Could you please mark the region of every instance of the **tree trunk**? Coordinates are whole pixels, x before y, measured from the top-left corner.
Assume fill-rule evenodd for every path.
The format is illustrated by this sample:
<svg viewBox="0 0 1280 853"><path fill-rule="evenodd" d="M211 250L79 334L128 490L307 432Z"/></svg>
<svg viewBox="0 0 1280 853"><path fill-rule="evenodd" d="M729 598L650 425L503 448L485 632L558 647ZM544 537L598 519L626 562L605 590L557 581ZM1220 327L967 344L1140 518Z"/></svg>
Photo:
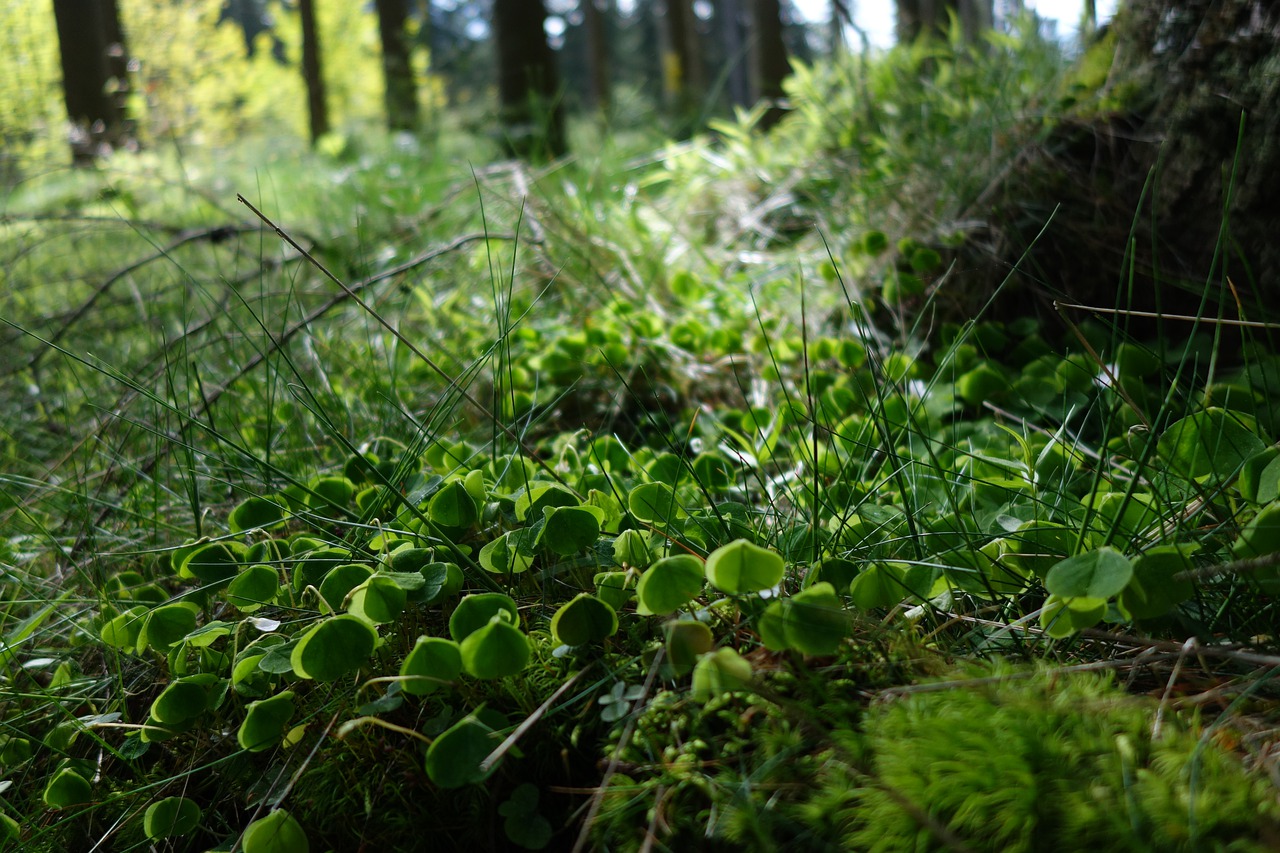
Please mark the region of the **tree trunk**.
<svg viewBox="0 0 1280 853"><path fill-rule="evenodd" d="M582 5L588 48L588 56L591 105L600 113L606 112L610 106L611 96L611 70L609 60L609 40L608 36L609 22L612 17L612 3L607 0L582 0Z"/></svg>
<svg viewBox="0 0 1280 853"><path fill-rule="evenodd" d="M663 91L668 110L675 115L677 137L687 136L693 130L705 93L706 85L699 40L690 0L665 0L655 7L663 25L661 29L663 37Z"/></svg>
<svg viewBox="0 0 1280 853"><path fill-rule="evenodd" d="M850 0L831 0L829 42L829 51L833 57L838 55L845 49L845 27L853 23Z"/></svg>
<svg viewBox="0 0 1280 853"><path fill-rule="evenodd" d="M771 103L761 121L761 129L767 129L777 123L786 112L780 102L784 96L783 81L791 71L783 36L780 0L752 0L753 72L753 82L757 99Z"/></svg>
<svg viewBox="0 0 1280 853"><path fill-rule="evenodd" d="M494 37L497 54L501 114L508 150L516 156L559 156L566 152L563 108L554 54L547 41L545 31L546 12L544 0L494 0L492 13Z"/></svg>
<svg viewBox="0 0 1280 853"><path fill-rule="evenodd" d="M897 40L904 44L913 42L922 36L937 37L945 35L950 24L950 16L954 15L959 20L965 40L971 43L976 41L982 32L991 28L993 21L993 0L897 0Z"/></svg>
<svg viewBox="0 0 1280 853"><path fill-rule="evenodd" d="M408 0L374 0L378 17L384 79L384 100L388 126L391 131L413 130L417 127L419 118L417 91L406 28L408 16Z"/></svg>
<svg viewBox="0 0 1280 853"><path fill-rule="evenodd" d="M64 95L70 127L70 146L75 165L90 165L98 155L127 142L129 135L124 108L128 82L128 63L115 0L54 0L53 6L60 50Z"/></svg>
<svg viewBox="0 0 1280 853"><path fill-rule="evenodd" d="M728 63L726 86L730 101L733 105L746 108L750 106L752 97L751 93L750 54L744 33L749 25L743 19L742 0L719 0L716 13L720 26L720 36Z"/></svg>
<svg viewBox="0 0 1280 853"><path fill-rule="evenodd" d="M1280 6L1266 0L1131 0L1114 19L1108 38L1114 38L1115 58L1106 86L1112 98L1123 97L1123 110L1099 117L1095 110L1060 124L1037 158L1030 159L1007 183L997 216L1010 239L1005 260L1031 247L1029 272L1040 277L1047 296L1107 308L1115 306L1164 314L1206 314L1253 320L1276 319L1280 302L1280 212L1274 201L1275 176L1280 173L1280 80ZM1182 336L1191 327L1179 321L1162 321L1143 330ZM1046 234L1037 241L1031 237L1056 209Z"/></svg>
<svg viewBox="0 0 1280 853"><path fill-rule="evenodd" d="M299 0L298 5L301 22L302 52L302 71L307 91L308 101L310 139L313 145L329 130L329 121L323 76L317 23L315 12L314 0Z"/></svg>

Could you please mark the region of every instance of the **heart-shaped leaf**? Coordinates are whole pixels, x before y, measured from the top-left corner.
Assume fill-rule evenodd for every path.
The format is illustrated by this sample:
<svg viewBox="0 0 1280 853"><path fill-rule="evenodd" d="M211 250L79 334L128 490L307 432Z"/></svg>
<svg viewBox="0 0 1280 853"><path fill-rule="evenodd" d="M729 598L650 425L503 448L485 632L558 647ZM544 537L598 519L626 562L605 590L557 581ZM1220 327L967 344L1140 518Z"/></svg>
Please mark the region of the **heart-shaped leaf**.
<svg viewBox="0 0 1280 853"><path fill-rule="evenodd" d="M322 476L314 479L308 483L308 491L305 497L306 505L314 509L343 512L350 506L355 493L355 485L345 477L337 476Z"/></svg>
<svg viewBox="0 0 1280 853"><path fill-rule="evenodd" d="M1133 619L1145 619L1163 616L1178 604L1194 595L1194 586L1188 578L1175 579L1175 576L1192 568L1186 549L1175 546L1159 546L1148 550L1132 562L1133 578L1121 594L1120 604L1126 613Z"/></svg>
<svg viewBox="0 0 1280 853"><path fill-rule="evenodd" d="M1233 553L1240 558L1254 558L1280 552L1280 502L1275 502L1264 507L1246 524L1233 548Z"/></svg>
<svg viewBox="0 0 1280 853"><path fill-rule="evenodd" d="M596 588L596 595L616 612L622 609L635 595L635 585L634 576L626 572L613 571L597 573L593 578L593 582Z"/></svg>
<svg viewBox="0 0 1280 853"><path fill-rule="evenodd" d="M698 661L693 670L691 697L694 701L705 703L725 692L749 688L752 677L752 668L749 662L731 648L725 647L704 655Z"/></svg>
<svg viewBox="0 0 1280 853"><path fill-rule="evenodd" d="M372 571L367 565L352 563L335 566L326 573L318 588L321 599L321 612L335 612L343 607L349 594L372 576Z"/></svg>
<svg viewBox="0 0 1280 853"><path fill-rule="evenodd" d="M618 535L613 544L613 556L617 564L637 568L643 568L649 565L653 556L649 547L648 533L640 530L633 529L624 531Z"/></svg>
<svg viewBox="0 0 1280 853"><path fill-rule="evenodd" d="M410 600L426 605L435 604L455 595L461 590L465 578L459 566L451 562L434 562L423 566L420 572L424 580L423 588L417 593L410 596Z"/></svg>
<svg viewBox="0 0 1280 853"><path fill-rule="evenodd" d="M1104 547L1062 560L1049 571L1045 581L1045 588L1051 593L1064 599L1079 598L1088 598L1105 600L1120 593L1128 584L1133 574L1133 569L1129 560L1113 548Z"/></svg>
<svg viewBox="0 0 1280 853"><path fill-rule="evenodd" d="M578 506L580 502L579 498L565 487L552 483L532 483L515 500L514 509L517 520L526 521L531 518L541 518L545 507L565 507Z"/></svg>
<svg viewBox="0 0 1280 853"><path fill-rule="evenodd" d="M1106 612L1106 604L1104 600L1089 598L1079 598L1068 601L1050 594L1042 610L1039 621L1040 625L1051 638L1060 639L1071 635L1080 630L1091 627L1103 618Z"/></svg>
<svg viewBox="0 0 1280 853"><path fill-rule="evenodd" d="M333 681L355 672L371 656L377 641L377 634L372 625L357 616L345 614L324 620L309 630L293 649L290 659L292 670L298 677L324 682Z"/></svg>
<svg viewBox="0 0 1280 853"><path fill-rule="evenodd" d="M130 652L137 648L142 629L151 611L147 608L139 605L119 614L103 625L99 632L102 642L108 646L123 651Z"/></svg>
<svg viewBox="0 0 1280 853"><path fill-rule="evenodd" d="M463 666L466 672L476 678L485 679L503 678L521 672L527 664L531 653L528 638L516 627L504 619L502 615L496 615L488 624L468 634L460 643L460 650Z"/></svg>
<svg viewBox="0 0 1280 853"><path fill-rule="evenodd" d="M484 781L496 768L482 769L480 765L499 744L500 740L491 728L469 715L435 738L428 750L425 759L425 769L432 782L442 788L449 789Z"/></svg>
<svg viewBox="0 0 1280 853"><path fill-rule="evenodd" d="M376 625L395 621L404 610L407 600L407 592L390 577L374 575L350 593L348 612Z"/></svg>
<svg viewBox="0 0 1280 853"><path fill-rule="evenodd" d="M692 671L699 658L714 648L714 638L711 630L705 623L689 619L679 619L665 624L664 631L666 638L666 660L674 675L681 676Z"/></svg>
<svg viewBox="0 0 1280 853"><path fill-rule="evenodd" d="M138 636L138 648L151 648L162 653L166 653L196 627L197 608L194 604L187 602L177 602L156 608L152 610Z"/></svg>
<svg viewBox="0 0 1280 853"><path fill-rule="evenodd" d="M594 544L599 537L602 512L594 508L578 506L574 507L557 507L544 509L545 521L539 540L542 545L555 554L562 556L569 556L584 550Z"/></svg>
<svg viewBox="0 0 1280 853"><path fill-rule="evenodd" d="M282 526L287 517L286 510L280 504L262 496L253 496L238 504L228 515L228 525L234 534L256 529L274 529Z"/></svg>
<svg viewBox="0 0 1280 853"><path fill-rule="evenodd" d="M1233 474L1246 459L1263 451L1267 444L1255 434L1253 424L1246 416L1220 408L1211 407L1175 422L1161 435L1157 447L1160 457L1185 476L1195 478L1212 475L1215 480L1222 480Z"/></svg>
<svg viewBox="0 0 1280 853"><path fill-rule="evenodd" d="M670 485L660 482L654 482L636 486L628 493L628 506L632 514L642 522L658 525L663 525L683 515L676 498L675 492Z"/></svg>
<svg viewBox="0 0 1280 853"><path fill-rule="evenodd" d="M420 636L402 664L399 675L405 679L402 683L403 692L413 695L427 695L456 680L462 672L462 660L460 648L456 642L444 638Z"/></svg>
<svg viewBox="0 0 1280 853"><path fill-rule="evenodd" d="M454 480L441 488L432 498L428 506L428 515L433 523L445 528L464 529L474 524L478 518L478 508L475 500L465 486L462 480Z"/></svg>
<svg viewBox="0 0 1280 853"><path fill-rule="evenodd" d="M281 741L295 712L293 691L286 690L270 698L249 703L246 710L246 715L237 732L237 741L243 749L253 752L263 751L277 746Z"/></svg>
<svg viewBox="0 0 1280 853"><path fill-rule="evenodd" d="M148 839L157 840L185 835L195 829L201 817L201 810L196 802L188 798L175 796L162 799L150 805L144 813L144 832Z"/></svg>
<svg viewBox="0 0 1280 853"><path fill-rule="evenodd" d="M309 841L299 822L286 810L279 809L249 824L241 838L241 848L244 853L310 853Z"/></svg>
<svg viewBox="0 0 1280 853"><path fill-rule="evenodd" d="M705 573L707 580L720 590L731 595L757 592L777 586L781 582L784 572L784 560L779 554L756 545L744 539L738 539L713 551L706 560Z"/></svg>
<svg viewBox="0 0 1280 853"><path fill-rule="evenodd" d="M259 564L250 566L234 578L229 585L226 592L227 602L242 612L250 613L275 600L279 591L280 579L278 570L268 565Z"/></svg>
<svg viewBox="0 0 1280 853"><path fill-rule="evenodd" d="M478 593L465 596L458 604L449 621L450 636L459 643L472 633L488 624L496 614L505 613L506 620L512 624L518 623L518 610L515 602L511 597L501 593Z"/></svg>
<svg viewBox="0 0 1280 853"><path fill-rule="evenodd" d="M638 612L642 615L664 615L672 612L683 606L702 592L704 584L704 567L702 561L692 555L682 554L660 559L641 575L637 586Z"/></svg>
<svg viewBox="0 0 1280 853"><path fill-rule="evenodd" d="M72 768L64 767L57 771L47 784L43 793L43 800L48 807L54 809L64 809L90 802L92 798L92 789L89 782Z"/></svg>
<svg viewBox="0 0 1280 853"><path fill-rule="evenodd" d="M343 564L350 564L350 552L335 548L317 548L304 553L299 561L294 564L292 571L292 588L299 593L310 586L318 586L331 570Z"/></svg>
<svg viewBox="0 0 1280 853"><path fill-rule="evenodd" d="M214 673L200 673L195 675L180 678L172 682L156 697L150 708L150 715L156 721L169 726L180 725L196 718L209 709L213 690L220 680Z"/></svg>
<svg viewBox="0 0 1280 853"><path fill-rule="evenodd" d="M559 643L570 646L576 646L599 642L616 633L618 629L618 618L613 608L598 598L587 593L581 593L559 608L552 618L551 629L553 635Z"/></svg>
<svg viewBox="0 0 1280 853"><path fill-rule="evenodd" d="M514 574L524 572L532 565L534 555L524 553L520 546L527 534L526 530L522 529L509 532L486 544L480 551L479 562L485 570L498 574Z"/></svg>
<svg viewBox="0 0 1280 853"><path fill-rule="evenodd" d="M758 627L766 646L774 650L795 649L809 655L822 656L834 654L842 641L849 633L851 621L832 585L825 582L819 582L792 596L772 602L761 616Z"/></svg>
<svg viewBox="0 0 1280 853"><path fill-rule="evenodd" d="M217 587L224 585L237 575L240 569L243 547L230 542L212 542L197 549L186 556L179 569L179 576L198 579L203 584L210 587Z"/></svg>

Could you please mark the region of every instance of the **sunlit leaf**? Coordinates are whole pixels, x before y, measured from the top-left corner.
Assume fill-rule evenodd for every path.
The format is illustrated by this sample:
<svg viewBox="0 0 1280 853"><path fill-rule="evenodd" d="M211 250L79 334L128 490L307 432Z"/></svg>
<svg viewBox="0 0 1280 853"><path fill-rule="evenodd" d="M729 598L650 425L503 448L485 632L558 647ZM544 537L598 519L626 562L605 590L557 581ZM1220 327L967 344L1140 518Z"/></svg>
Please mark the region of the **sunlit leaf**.
<svg viewBox="0 0 1280 853"><path fill-rule="evenodd" d="M402 664L399 675L406 680L401 683L403 692L413 695L427 695L456 680L462 672L462 660L460 648L456 642L444 638L420 636Z"/></svg>
<svg viewBox="0 0 1280 853"><path fill-rule="evenodd" d="M742 538L717 549L708 556L705 565L706 579L718 589L731 595L762 591L774 587L781 582L784 572L784 560L779 554L756 545Z"/></svg>
<svg viewBox="0 0 1280 853"><path fill-rule="evenodd" d="M325 682L333 681L355 672L368 660L376 645L377 635L373 627L363 619L349 614L344 614L324 620L309 630L292 650L290 661L293 672L301 678Z"/></svg>
<svg viewBox="0 0 1280 853"><path fill-rule="evenodd" d="M683 606L701 593L704 585L704 567L702 561L692 555L682 554L660 559L642 574L637 585L638 612L644 615L665 615Z"/></svg>
<svg viewBox="0 0 1280 853"><path fill-rule="evenodd" d="M565 645L576 646L599 642L616 633L618 629L618 618L613 608L600 599L587 593L581 593L557 609L552 619L551 632L558 642Z"/></svg>

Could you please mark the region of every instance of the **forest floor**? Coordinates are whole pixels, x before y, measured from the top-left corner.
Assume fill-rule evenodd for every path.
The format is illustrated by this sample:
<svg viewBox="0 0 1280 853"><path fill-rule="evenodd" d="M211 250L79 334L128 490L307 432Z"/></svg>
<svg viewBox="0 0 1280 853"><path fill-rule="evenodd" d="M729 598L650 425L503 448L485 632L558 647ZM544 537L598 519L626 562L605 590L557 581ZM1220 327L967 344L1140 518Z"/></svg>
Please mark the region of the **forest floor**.
<svg viewBox="0 0 1280 853"><path fill-rule="evenodd" d="M498 160L492 142L444 130L429 139L350 134L311 153L277 141L231 152L121 155L97 170L50 170L9 191L0 210L0 585L0 846L25 850L403 850L429 837L456 849L1269 850L1280 840L1277 602L1280 585L1280 359L1262 336L1224 353L1211 321L1187 338L1140 340L1086 311L1041 314L1017 265L975 291L970 263L985 234L971 204L1052 116L1065 65L1046 45L1011 42L976 59L929 58L934 84L921 85L921 57L906 52L799 71L790 116L767 136L745 115L687 143L665 143L643 128L575 128L575 158L542 167Z"/></svg>

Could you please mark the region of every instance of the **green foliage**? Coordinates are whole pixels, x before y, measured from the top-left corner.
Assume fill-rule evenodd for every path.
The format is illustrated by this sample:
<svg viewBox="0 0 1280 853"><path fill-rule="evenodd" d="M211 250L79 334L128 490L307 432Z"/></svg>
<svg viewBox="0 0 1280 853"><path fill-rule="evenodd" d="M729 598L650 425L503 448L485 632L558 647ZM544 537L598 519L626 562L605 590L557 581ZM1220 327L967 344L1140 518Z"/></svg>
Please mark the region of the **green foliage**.
<svg viewBox="0 0 1280 853"><path fill-rule="evenodd" d="M1229 844L1230 840L1250 836L1278 816L1260 781L1239 775L1232 758L1213 745L1201 745L1196 732L1179 728L1153 740L1148 708L1115 692L1101 677L1089 676L1059 677L1046 670L1024 682L1002 678L968 687L962 680L943 692L913 694L874 710L866 725L876 784L864 786L857 797L857 829L850 840L861 849L910 850L939 839L939 828L978 850L1039 850L1045 838L1072 838L1071 845L1103 850L1187 850ZM929 803L929 823L924 823L912 804ZM1240 849L1263 849L1256 842Z"/></svg>
<svg viewBox="0 0 1280 853"><path fill-rule="evenodd" d="M78 849L87 837L134 848L187 829L181 844L265 851L411 846L431 837L461 847L559 848L585 827L600 849L931 849L956 836L969 848L1249 849L1275 820L1265 781L1235 754L1266 755L1268 735L1239 740L1232 720L1273 713L1271 682L1225 643L1174 664L1156 640L1275 643L1280 464L1271 443L1280 360L1251 347L1241 368L1181 340L1142 345L1095 326L1062 336L1032 317L944 321L961 214L1041 112L1057 52L1028 32L994 37L988 52L959 57L933 46L801 70L791 85L796 109L769 138L755 131L756 112L643 162L614 147L540 175L506 166L459 177L455 154L483 160L483 140L335 137L309 156L286 144L176 163L153 151L65 181L34 182L14 195L0 241L7 259L0 312L32 333L7 340L16 380L0 386L0 584L6 817L0 829L33 850ZM224 139L296 82L296 70L227 65L225 91L171 89L232 45L220 29L213 39L156 48L149 123L169 122L180 139L189 106L243 95L241 113L221 115L203 132ZM1092 626L1154 642L1143 662L1169 700L1157 711L1092 677L1044 669L967 669L969 658L1123 663ZM274 232L176 238L228 218L218 205L240 183L351 292L274 247ZM369 15L355 7L325 11L325 30L349 23L350 116L367 107ZM136 2L140 31L206 32L213 5ZM61 197L72 197L93 228L62 222ZM301 121L291 100L279 126Z"/></svg>
<svg viewBox="0 0 1280 853"><path fill-rule="evenodd" d="M185 835L191 832L199 822L201 814L198 804L193 800L183 797L169 797L157 801L149 806L144 814L144 832L149 839L157 840Z"/></svg>
<svg viewBox="0 0 1280 853"><path fill-rule="evenodd" d="M298 822L287 810L277 809L266 816L253 821L246 828L240 839L241 848L247 853L308 853L310 846L307 836Z"/></svg>

